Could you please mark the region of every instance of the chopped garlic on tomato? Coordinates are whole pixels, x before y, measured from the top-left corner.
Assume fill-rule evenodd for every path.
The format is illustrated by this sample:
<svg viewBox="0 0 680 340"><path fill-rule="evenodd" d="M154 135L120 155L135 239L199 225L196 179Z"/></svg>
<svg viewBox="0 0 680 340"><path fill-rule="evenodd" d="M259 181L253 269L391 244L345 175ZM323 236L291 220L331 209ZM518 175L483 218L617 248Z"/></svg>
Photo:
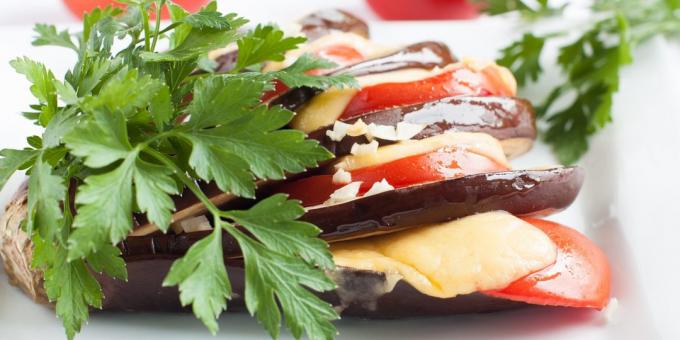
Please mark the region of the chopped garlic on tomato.
<svg viewBox="0 0 680 340"><path fill-rule="evenodd" d="M354 143L351 148L350 152L351 154L356 156L369 155L377 153L378 148L379 144L378 142L374 140L367 144L364 144Z"/></svg>
<svg viewBox="0 0 680 340"><path fill-rule="evenodd" d="M397 140L403 141L405 140L409 140L415 136L423 130L428 125L424 124L416 124L405 122L399 122L396 127L396 136Z"/></svg>
<svg viewBox="0 0 680 340"><path fill-rule="evenodd" d="M363 121L362 119L358 119L355 123L351 125L347 131L347 135L353 137L364 135L367 133L367 126Z"/></svg>
<svg viewBox="0 0 680 340"><path fill-rule="evenodd" d="M332 178L332 183L337 184L348 184L352 182L352 177L350 172L343 170L345 169L339 168L335 173Z"/></svg>
<svg viewBox="0 0 680 340"><path fill-rule="evenodd" d="M373 195L392 190L396 189L395 188L387 182L387 180L383 178L380 182L375 182L372 186L364 195L364 196L368 196Z"/></svg>
<svg viewBox="0 0 680 340"><path fill-rule="evenodd" d="M386 125L379 125L372 123L368 125L368 130L366 136L370 141L376 138L384 140L395 141L397 140L397 134L394 126Z"/></svg>
<svg viewBox="0 0 680 340"><path fill-rule="evenodd" d="M338 121L335 121L334 125L332 130L327 130L326 132L326 136L328 136L332 141L336 141L338 142L342 140L346 135L348 130L351 126L351 125Z"/></svg>
<svg viewBox="0 0 680 340"><path fill-rule="evenodd" d="M332 204L345 202L353 199L357 197L362 182L353 182L346 185L334 191L330 196L330 198L323 204Z"/></svg>

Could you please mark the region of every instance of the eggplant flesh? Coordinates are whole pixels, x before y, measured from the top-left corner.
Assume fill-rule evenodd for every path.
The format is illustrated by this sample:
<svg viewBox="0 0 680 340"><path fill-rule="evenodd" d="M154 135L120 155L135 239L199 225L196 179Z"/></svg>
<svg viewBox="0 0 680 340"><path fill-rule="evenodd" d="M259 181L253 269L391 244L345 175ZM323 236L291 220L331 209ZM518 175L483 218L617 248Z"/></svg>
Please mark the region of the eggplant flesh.
<svg viewBox="0 0 680 340"><path fill-rule="evenodd" d="M329 75L348 74L357 77L412 68L431 69L437 67L443 67L456 61L456 59L444 43L433 41L426 41L407 46L391 54L367 60L351 65L346 66L329 73ZM301 107L315 96L322 92L322 90L305 87L301 87L292 89L271 101L271 105L280 105L290 110L295 110Z"/></svg>
<svg viewBox="0 0 680 340"><path fill-rule="evenodd" d="M328 241L337 241L393 232L421 225L441 223L478 213L499 210L503 210L518 216L546 215L566 208L575 200L583 181L583 171L577 167L561 167L545 170L523 170L478 174L397 189L329 206L310 207L300 219L316 225L322 230L320 237ZM211 231L199 231L190 233L168 234L155 233L143 236L130 236L120 244L123 255L132 258L153 255L157 253L182 255L196 242ZM225 232L222 239L225 258L237 258L241 256L237 242Z"/></svg>
<svg viewBox="0 0 680 340"><path fill-rule="evenodd" d="M318 294L321 298L330 303L343 315L371 318L398 318L412 316L441 315L470 313L491 312L521 307L527 304L492 297L479 293L461 295L451 298L436 298L423 294L404 281L399 281L392 287L385 273L347 268L338 268L329 275L338 285L337 290ZM104 294L103 310L114 311L137 311L190 312L190 308L182 307L177 287L163 287L162 283L176 256L159 254L153 257L132 259L125 257L128 273L128 282L117 280L104 275L97 276ZM228 312L244 312L244 272L242 264L231 262L227 266L234 297L230 300Z"/></svg>
<svg viewBox="0 0 680 340"><path fill-rule="evenodd" d="M524 140L527 146L516 151L505 151L514 157L526 150L536 137L535 116L533 107L530 102L521 98L511 97L455 96L430 102L370 112L343 122L352 124L360 119L367 124L395 126L401 122L425 125L425 128L412 138L417 140L427 138L447 132L477 132L486 133L500 140ZM315 130L309 134L309 138L319 141L322 145L339 157L349 154L353 144L358 143L362 144L370 142L365 136L347 136L340 141L333 141L325 133L334 129L332 125ZM394 143L394 141L376 139L381 146Z"/></svg>

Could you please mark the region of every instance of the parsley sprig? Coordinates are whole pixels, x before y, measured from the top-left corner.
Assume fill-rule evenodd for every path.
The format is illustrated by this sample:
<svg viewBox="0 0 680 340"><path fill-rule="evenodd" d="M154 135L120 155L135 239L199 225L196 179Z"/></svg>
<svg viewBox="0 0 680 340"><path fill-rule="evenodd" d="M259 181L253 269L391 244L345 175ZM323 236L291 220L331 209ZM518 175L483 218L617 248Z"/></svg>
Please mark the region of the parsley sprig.
<svg viewBox="0 0 680 340"><path fill-rule="evenodd" d="M248 21L234 14L220 14L214 1L193 15L167 0L126 0L126 9L113 8L97 9L84 16L82 33L73 34L50 25L36 24L34 45L49 45L72 49L77 55L77 62L60 81L45 65L25 57L12 60L11 65L31 82L31 91L37 101L25 115L44 129L41 136L29 136L27 148L0 150L0 187L16 170L28 170L28 214L23 226L34 242L34 267L44 271L46 291L64 325L68 339L73 338L87 319L89 307L100 308L104 298L93 271L123 280L128 276L120 250L115 246L133 230L133 213L143 213L164 232L169 228L175 206L171 196L188 189L206 206L215 229L173 264L163 284L179 287L181 303L192 306L194 313L214 334L218 329L217 319L233 295L222 253L223 232L237 239L245 258L247 308L275 338L279 334L282 312L288 328L297 339L305 332L311 339L329 339L337 333L331 322L339 317L331 307L311 292L334 289L334 284L323 273L334 266L325 242L317 238L319 228L297 220L304 212L298 202L277 194L244 211L224 211L215 206L197 185L197 181L213 181L222 190L242 197L254 197L256 179L282 179L286 173L301 172L331 157L330 153L299 131L284 129L294 114L280 107L269 107L260 102L261 94L272 89L275 78L291 86L329 87L353 85L351 76L307 76L307 70L332 66L329 62L305 54L289 67L269 74L259 72L262 62L283 60L285 52L296 48L306 40L301 37L287 37L275 26L259 26L247 32L240 29ZM195 71L210 50L234 43L240 47L236 68L228 74ZM150 20L150 12L159 18L163 6L171 13L172 23L163 28L159 19ZM166 41L168 49L157 50Z"/></svg>
<svg viewBox="0 0 680 340"><path fill-rule="evenodd" d="M575 162L587 151L589 138L612 121L612 105L615 93L619 90L619 76L622 68L633 62L631 51L639 44L654 36L680 34L680 2L673 0L597 0L592 4L593 18L575 38L562 44L559 49L557 65L565 76L565 81L551 90L547 97L537 108L537 117L548 125L542 137L552 146L559 159L566 164ZM541 58L546 42L554 40L564 42L570 31L555 31L540 35L528 33L502 50L498 63L511 68L521 87L538 80L543 73ZM531 2L519 0L515 1L489 1L488 13L497 14L518 11L523 18L534 20L561 12L564 7L553 8L548 1Z"/></svg>

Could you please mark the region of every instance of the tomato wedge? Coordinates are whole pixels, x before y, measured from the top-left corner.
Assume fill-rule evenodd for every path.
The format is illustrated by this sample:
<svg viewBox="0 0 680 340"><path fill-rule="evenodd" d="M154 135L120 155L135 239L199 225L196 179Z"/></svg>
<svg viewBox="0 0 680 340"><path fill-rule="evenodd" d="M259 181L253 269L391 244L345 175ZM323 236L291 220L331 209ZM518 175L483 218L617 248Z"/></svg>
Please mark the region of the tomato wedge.
<svg viewBox="0 0 680 340"><path fill-rule="evenodd" d="M462 95L469 95L486 96L490 95L509 96L515 95L511 90L500 84L497 76L485 70L475 71L462 63L453 68L431 77L415 81L394 83L383 83L362 88L351 100L344 110L339 119L344 120L353 118L364 113L394 107L422 103L451 96Z"/></svg>
<svg viewBox="0 0 680 340"><path fill-rule="evenodd" d="M362 182L358 195L364 195L375 183L384 179L394 187L397 188L444 179L455 178L471 174L507 170L506 167L484 156L461 149L447 147L430 152L406 157L386 163L350 171L353 182ZM301 200L304 207L320 204L329 199L330 195L345 184L333 184L332 175L318 175L299 180L291 183L284 183L275 191L289 194L291 198Z"/></svg>
<svg viewBox="0 0 680 340"><path fill-rule="evenodd" d="M575 230L550 221L530 218L523 219L545 232L557 246L558 250L556 262L552 265L544 269L526 276L512 283L504 289L484 292L484 294L509 300L525 302L530 304L575 307L602 309L608 304L610 292L610 269L607 257L594 243Z"/></svg>

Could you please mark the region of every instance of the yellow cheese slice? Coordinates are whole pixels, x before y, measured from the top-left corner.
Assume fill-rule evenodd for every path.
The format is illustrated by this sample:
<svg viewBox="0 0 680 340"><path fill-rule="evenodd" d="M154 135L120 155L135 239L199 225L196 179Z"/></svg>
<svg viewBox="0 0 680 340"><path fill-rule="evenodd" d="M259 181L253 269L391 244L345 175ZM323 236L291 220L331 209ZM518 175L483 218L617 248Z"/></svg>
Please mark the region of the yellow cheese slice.
<svg viewBox="0 0 680 340"><path fill-rule="evenodd" d="M398 143L380 147L377 152L373 154L357 155L351 155L345 156L339 159L335 166L336 168L341 168L348 171L386 163L399 159L414 155L422 154L437 150L447 146L451 146L467 150L484 156L496 162L509 168L509 164L506 157L502 146L496 138L484 133L460 132L445 132L445 133L420 140L410 140L402 141Z"/></svg>
<svg viewBox="0 0 680 340"><path fill-rule="evenodd" d="M441 298L449 298L478 291L500 289L522 277L551 265L556 259L556 247L545 233L528 223L506 212L499 211L474 215L450 222L436 225L416 227L392 234L330 244L335 264L344 267L382 272L391 277L398 276L424 294Z"/></svg>

